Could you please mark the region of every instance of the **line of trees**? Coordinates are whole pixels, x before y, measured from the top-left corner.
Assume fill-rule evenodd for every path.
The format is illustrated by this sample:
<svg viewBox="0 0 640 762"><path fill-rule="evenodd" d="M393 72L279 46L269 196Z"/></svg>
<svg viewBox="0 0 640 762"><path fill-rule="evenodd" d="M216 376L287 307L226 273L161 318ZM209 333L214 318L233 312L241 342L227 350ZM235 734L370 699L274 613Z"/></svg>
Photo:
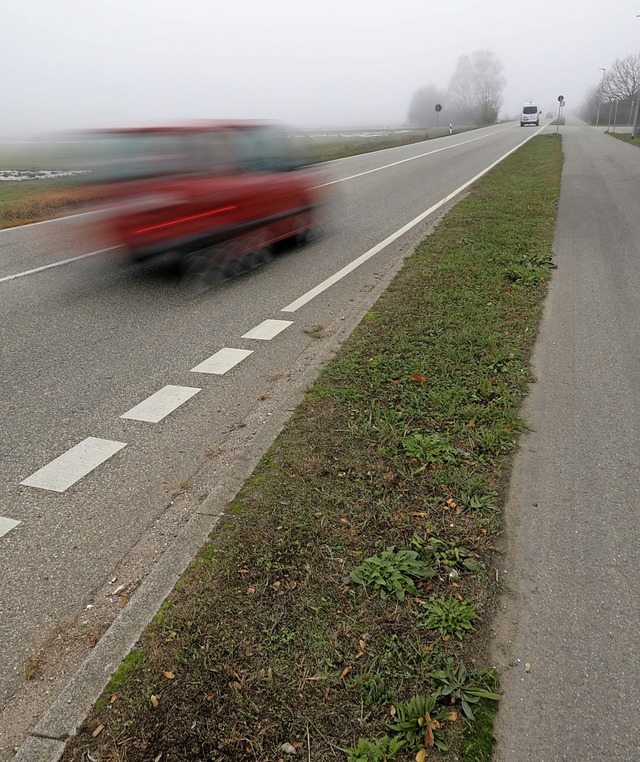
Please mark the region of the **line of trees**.
<svg viewBox="0 0 640 762"><path fill-rule="evenodd" d="M580 110L580 117L588 122L595 122L599 115L601 124L611 121L610 117L613 112L618 123L630 123L633 117L636 101L640 87L640 54L632 54L616 59L613 64L605 69L604 76L598 84L589 89Z"/></svg>
<svg viewBox="0 0 640 762"><path fill-rule="evenodd" d="M414 126L430 126L434 123L435 107L438 103L443 106L443 113L447 121L460 125L488 125L496 122L503 99L503 93L506 82L503 74L504 66L491 50L479 50L459 58L447 89L443 90L431 83L414 92L408 111L408 123Z"/></svg>

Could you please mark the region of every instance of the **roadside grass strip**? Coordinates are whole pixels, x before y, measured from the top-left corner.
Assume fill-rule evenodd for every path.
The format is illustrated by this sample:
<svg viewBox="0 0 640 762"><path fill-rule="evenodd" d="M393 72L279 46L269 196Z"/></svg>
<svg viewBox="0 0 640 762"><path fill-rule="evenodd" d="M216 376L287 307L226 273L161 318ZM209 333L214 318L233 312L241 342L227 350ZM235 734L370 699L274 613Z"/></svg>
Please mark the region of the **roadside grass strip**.
<svg viewBox="0 0 640 762"><path fill-rule="evenodd" d="M178 585L65 752L64 760L277 760L291 758L369 762L388 760L490 760L493 741L492 726L499 699L499 679L488 660L500 552L501 510L512 454L525 425L517 411L532 379L529 364L550 273L562 159L560 139L542 135L530 141L474 185L408 259L385 293L323 371Z"/></svg>

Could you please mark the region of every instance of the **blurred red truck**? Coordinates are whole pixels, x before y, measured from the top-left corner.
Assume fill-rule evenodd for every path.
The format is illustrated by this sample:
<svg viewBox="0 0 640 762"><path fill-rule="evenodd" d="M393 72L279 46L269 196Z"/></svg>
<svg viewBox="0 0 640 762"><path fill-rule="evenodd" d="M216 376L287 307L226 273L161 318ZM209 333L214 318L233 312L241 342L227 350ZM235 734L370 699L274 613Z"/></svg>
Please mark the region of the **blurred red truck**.
<svg viewBox="0 0 640 762"><path fill-rule="evenodd" d="M324 177L296 153L296 143L283 127L269 122L247 121L214 121L180 126L106 130L92 133L87 146L91 155L91 182L99 184L102 198L107 202L109 230L112 242L123 247L131 259L138 260L169 253L179 258L187 270L214 272L227 276L265 261L274 244L289 239L301 244L319 220L320 209L325 199Z"/></svg>

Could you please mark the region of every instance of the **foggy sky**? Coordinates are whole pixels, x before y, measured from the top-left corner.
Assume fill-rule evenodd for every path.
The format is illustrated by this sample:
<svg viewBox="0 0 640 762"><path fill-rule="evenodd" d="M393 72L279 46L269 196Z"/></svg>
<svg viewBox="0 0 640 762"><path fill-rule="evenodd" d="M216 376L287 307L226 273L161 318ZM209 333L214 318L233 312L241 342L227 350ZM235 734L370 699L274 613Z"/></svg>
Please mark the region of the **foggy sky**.
<svg viewBox="0 0 640 762"><path fill-rule="evenodd" d="M437 0L316 0L315 4L304 0L21 0L5 3L0 16L0 138L28 137L55 130L164 123L195 118L273 118L301 127L402 126L414 91L430 82L445 90L460 55L490 48L505 65L506 84L502 115L517 115L524 100L535 100L548 111L562 93L569 109L580 105L588 88L597 85L602 75L598 67L609 67L616 58L640 52L640 0Z"/></svg>

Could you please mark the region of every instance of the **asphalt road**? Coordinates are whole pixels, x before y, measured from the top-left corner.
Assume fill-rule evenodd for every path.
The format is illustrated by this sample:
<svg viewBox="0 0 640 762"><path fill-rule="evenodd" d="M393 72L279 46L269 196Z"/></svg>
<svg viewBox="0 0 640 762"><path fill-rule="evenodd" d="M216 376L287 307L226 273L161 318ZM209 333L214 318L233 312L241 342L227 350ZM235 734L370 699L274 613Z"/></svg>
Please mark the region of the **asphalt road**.
<svg viewBox="0 0 640 762"><path fill-rule="evenodd" d="M533 430L523 438L513 471L506 513L508 547L504 580L512 592L504 598L496 644L503 695L498 716L496 762L616 762L640 760L639 722L640 712L640 598L637 579L640 566L640 420L637 409L640 396L640 224L639 205L640 151L574 119L562 130L565 159L554 249L558 270L554 273L535 356L534 371L538 380L532 387L523 412Z"/></svg>
<svg viewBox="0 0 640 762"><path fill-rule="evenodd" d="M286 253L264 268L199 296L188 292L163 263L137 268L120 267L116 252L92 253L103 246L96 217L82 217L0 232L0 334L2 350L0 416L0 654L0 759L17 745L144 580L212 490L245 476L253 457L273 439L311 377L377 298L401 262L423 236L439 212L426 213L533 134L511 123L419 144L342 160L328 165L335 203L324 234L303 248ZM122 416L167 386L188 389L182 405L156 423ZM88 444L107 447L82 478L70 478L67 470L51 473L49 463ZM207 374L197 367L224 348L236 350L227 366ZM308 292L368 252L372 256L312 298ZM252 331L268 320L270 330L255 339Z"/></svg>

